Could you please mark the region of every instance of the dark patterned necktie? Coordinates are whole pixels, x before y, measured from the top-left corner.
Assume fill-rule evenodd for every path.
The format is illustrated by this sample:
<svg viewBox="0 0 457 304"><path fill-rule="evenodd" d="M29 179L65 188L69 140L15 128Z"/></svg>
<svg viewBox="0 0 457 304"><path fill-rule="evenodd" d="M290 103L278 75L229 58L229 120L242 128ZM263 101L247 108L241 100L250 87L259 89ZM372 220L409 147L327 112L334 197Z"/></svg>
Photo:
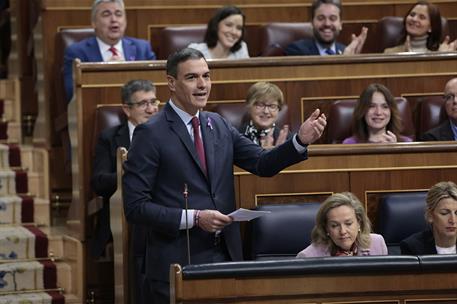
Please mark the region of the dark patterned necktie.
<svg viewBox="0 0 457 304"><path fill-rule="evenodd" d="M328 48L325 50L326 54L331 55L335 55L335 52L330 48Z"/></svg>
<svg viewBox="0 0 457 304"><path fill-rule="evenodd" d="M113 55L114 56L119 56L118 51L114 46L112 46L108 49Z"/></svg>
<svg viewBox="0 0 457 304"><path fill-rule="evenodd" d="M200 122L198 118L199 117L193 117L191 122L192 124L194 137L194 141L195 147L197 152L201 167L205 174L207 176L206 160L204 148L202 140L200 136L199 128Z"/></svg>

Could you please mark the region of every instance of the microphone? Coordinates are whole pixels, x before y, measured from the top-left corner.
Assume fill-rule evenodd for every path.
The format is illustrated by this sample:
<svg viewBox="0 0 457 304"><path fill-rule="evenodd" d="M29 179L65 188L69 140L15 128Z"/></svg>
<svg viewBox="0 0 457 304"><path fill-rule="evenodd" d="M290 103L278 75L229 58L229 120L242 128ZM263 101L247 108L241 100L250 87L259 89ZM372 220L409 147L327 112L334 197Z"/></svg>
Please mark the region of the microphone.
<svg viewBox="0 0 457 304"><path fill-rule="evenodd" d="M187 183L184 183L184 189L183 193L185 205L185 217L186 229L187 247L187 252L188 262L189 266L191 264L190 251L190 237L189 233L188 216L188 188Z"/></svg>

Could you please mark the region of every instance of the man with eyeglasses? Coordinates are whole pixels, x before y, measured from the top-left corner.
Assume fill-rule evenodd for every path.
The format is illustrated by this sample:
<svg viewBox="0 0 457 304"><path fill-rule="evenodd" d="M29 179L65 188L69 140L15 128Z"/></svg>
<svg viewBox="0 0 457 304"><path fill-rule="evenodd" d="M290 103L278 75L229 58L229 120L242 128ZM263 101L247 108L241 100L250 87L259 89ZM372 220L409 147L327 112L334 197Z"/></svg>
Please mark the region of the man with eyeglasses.
<svg viewBox="0 0 457 304"><path fill-rule="evenodd" d="M448 118L445 122L442 123L438 126L424 133L420 139L423 141L452 141L457 140L457 78L453 78L447 82L444 90L444 94L443 98L445 103L445 108Z"/></svg>
<svg viewBox="0 0 457 304"><path fill-rule="evenodd" d="M82 40L71 45L66 48L64 56L64 82L67 102L71 101L73 94L73 84L72 67L74 59L77 58L84 62L123 61L152 60L156 59L156 57L149 42L145 40L124 36L127 24L125 8L123 0L95 0L92 5L91 14L92 27L94 28L95 36Z"/></svg>
<svg viewBox="0 0 457 304"><path fill-rule="evenodd" d="M144 123L151 117L158 112L160 103L156 96L156 89L152 82L148 80L133 80L126 83L121 90L122 108L127 118L125 122L120 125L105 130L101 132L95 149L95 157L91 182L92 187L95 193L104 198L103 207L97 214L97 224L94 235L89 244L91 254L96 258L102 256L106 246L112 238L110 228L109 203L109 199L116 190L117 186L116 159L116 151L118 147L124 147L129 149L134 130L137 125ZM143 229L138 226L133 225L131 237L133 244L133 250L135 262L135 283L131 286L136 286L135 291L137 301L134 303L143 303L139 300L144 298L141 293L141 286L143 286L143 274L140 272L143 267L143 263L145 251L145 233Z"/></svg>

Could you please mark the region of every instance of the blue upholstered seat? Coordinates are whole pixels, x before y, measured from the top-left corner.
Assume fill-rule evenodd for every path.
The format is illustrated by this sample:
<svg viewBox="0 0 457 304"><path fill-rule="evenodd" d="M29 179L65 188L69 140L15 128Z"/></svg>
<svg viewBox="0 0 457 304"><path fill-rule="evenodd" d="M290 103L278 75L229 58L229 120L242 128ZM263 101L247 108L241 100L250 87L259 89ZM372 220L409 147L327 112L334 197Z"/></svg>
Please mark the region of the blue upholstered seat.
<svg viewBox="0 0 457 304"><path fill-rule="evenodd" d="M315 224L315 218L320 205L319 203L302 203L298 204L283 204L265 205L257 207L257 210L268 211L272 212L252 221L251 249L251 258L258 260L285 258L293 258L300 251L310 244L311 232Z"/></svg>
<svg viewBox="0 0 457 304"><path fill-rule="evenodd" d="M383 236L386 242L390 254L400 254L399 243L400 241L414 233L424 230L427 226L424 215L426 195L425 191L421 192L409 192L389 194L384 195L381 199L378 209L377 225L375 231Z"/></svg>

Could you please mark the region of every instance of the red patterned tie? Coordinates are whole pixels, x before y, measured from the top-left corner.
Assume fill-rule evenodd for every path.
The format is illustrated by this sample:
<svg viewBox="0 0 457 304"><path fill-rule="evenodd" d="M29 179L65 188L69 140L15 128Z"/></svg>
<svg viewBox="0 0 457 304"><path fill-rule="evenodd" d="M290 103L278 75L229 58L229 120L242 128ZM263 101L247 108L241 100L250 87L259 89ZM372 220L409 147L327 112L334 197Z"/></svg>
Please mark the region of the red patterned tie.
<svg viewBox="0 0 457 304"><path fill-rule="evenodd" d="M118 51L114 46L111 46L108 50L112 52L113 56L119 56Z"/></svg>
<svg viewBox="0 0 457 304"><path fill-rule="evenodd" d="M200 122L198 118L199 117L193 117L191 122L192 122L193 131L194 137L194 142L202 170L204 171L205 175L207 175L206 160L204 148L202 140L200 136L199 128Z"/></svg>

